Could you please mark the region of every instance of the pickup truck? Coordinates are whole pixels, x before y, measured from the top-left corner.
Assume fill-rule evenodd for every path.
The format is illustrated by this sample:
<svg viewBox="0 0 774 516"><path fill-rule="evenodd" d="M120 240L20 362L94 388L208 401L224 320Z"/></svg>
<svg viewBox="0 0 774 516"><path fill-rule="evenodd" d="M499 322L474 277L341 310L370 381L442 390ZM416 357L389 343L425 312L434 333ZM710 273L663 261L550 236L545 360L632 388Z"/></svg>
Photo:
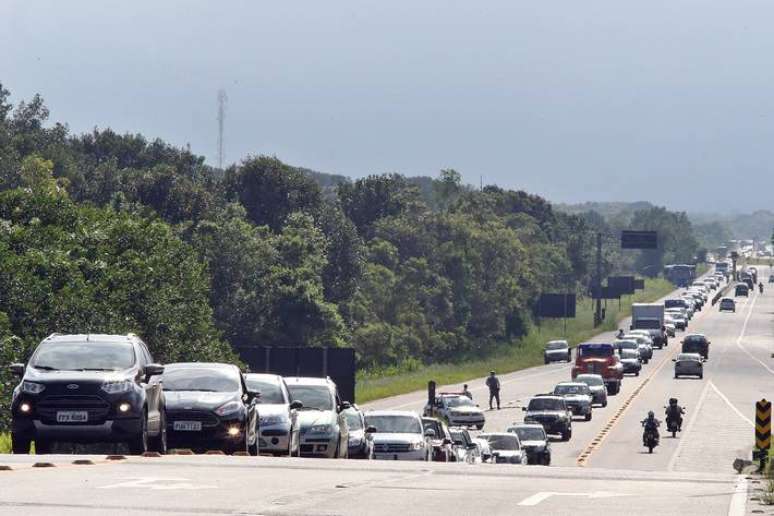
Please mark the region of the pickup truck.
<svg viewBox="0 0 774 516"><path fill-rule="evenodd" d="M618 356L615 351L616 349L613 344L603 343L587 343L581 344L577 347L576 360L571 373L574 380L578 374L598 374L602 376L609 394L614 395L619 392L623 376L623 367Z"/></svg>

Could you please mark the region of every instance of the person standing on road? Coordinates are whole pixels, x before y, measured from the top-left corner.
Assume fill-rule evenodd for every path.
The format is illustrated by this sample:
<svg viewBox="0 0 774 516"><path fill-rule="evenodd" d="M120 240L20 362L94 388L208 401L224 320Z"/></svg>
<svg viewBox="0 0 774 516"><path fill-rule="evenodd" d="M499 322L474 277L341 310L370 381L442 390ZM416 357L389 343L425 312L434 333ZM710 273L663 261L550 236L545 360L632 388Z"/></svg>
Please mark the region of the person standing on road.
<svg viewBox="0 0 774 516"><path fill-rule="evenodd" d="M468 386L467 384L464 384L462 392L462 394L466 396L471 400L473 399L472 393L469 391Z"/></svg>
<svg viewBox="0 0 774 516"><path fill-rule="evenodd" d="M493 410L493 400L496 400L497 405L497 409L500 410L500 398L499 394L500 390L500 383L499 379L495 375L495 371L490 371L490 376L486 380L486 384L489 389L490 394L489 399L490 410Z"/></svg>

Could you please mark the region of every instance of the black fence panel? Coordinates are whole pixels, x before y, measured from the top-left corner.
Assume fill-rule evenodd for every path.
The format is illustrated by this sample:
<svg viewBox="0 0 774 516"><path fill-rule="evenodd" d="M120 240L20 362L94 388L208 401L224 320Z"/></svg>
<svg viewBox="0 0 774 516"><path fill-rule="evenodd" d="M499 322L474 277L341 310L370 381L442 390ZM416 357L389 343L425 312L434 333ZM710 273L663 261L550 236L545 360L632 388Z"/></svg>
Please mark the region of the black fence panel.
<svg viewBox="0 0 774 516"><path fill-rule="evenodd" d="M330 377L337 385L342 400L355 403L355 379L356 369L354 348L310 348L288 347L246 346L238 350L241 359L248 365L250 372L261 373L271 373L286 376Z"/></svg>

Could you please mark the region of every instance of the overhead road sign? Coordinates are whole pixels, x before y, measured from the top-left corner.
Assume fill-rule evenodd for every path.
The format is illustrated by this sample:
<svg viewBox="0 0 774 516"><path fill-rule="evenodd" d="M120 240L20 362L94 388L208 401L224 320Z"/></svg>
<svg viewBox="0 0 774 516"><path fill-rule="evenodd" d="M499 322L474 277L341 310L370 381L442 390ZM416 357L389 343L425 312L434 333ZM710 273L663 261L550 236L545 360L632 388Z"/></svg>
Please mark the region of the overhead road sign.
<svg viewBox="0 0 774 516"><path fill-rule="evenodd" d="M574 318L576 315L576 294L551 293L541 295L538 302L537 316L547 318Z"/></svg>

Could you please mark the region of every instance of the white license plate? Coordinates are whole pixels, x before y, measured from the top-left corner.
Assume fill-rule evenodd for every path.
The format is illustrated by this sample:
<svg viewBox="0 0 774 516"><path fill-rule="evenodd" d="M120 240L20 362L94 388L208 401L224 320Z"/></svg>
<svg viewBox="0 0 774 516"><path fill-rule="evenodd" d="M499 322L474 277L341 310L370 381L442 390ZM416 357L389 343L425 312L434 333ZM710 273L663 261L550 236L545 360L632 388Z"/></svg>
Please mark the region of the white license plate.
<svg viewBox="0 0 774 516"><path fill-rule="evenodd" d="M173 424L173 429L176 431L202 431L202 423L197 421L175 421Z"/></svg>
<svg viewBox="0 0 774 516"><path fill-rule="evenodd" d="M80 423L88 421L88 411L58 411L56 417L58 423Z"/></svg>

